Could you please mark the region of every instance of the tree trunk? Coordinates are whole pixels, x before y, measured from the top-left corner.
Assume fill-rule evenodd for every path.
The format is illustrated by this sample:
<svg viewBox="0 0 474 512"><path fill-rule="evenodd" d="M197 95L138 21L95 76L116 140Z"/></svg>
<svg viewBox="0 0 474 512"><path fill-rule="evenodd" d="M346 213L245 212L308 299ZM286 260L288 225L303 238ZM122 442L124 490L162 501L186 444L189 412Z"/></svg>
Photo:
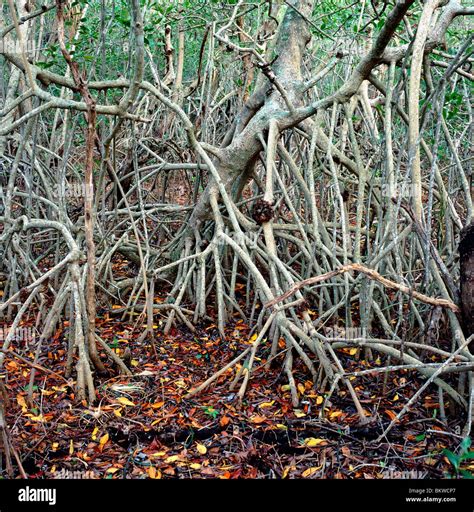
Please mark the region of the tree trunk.
<svg viewBox="0 0 474 512"><path fill-rule="evenodd" d="M459 248L460 258L460 290L462 313L466 337L474 333L474 222L472 222L461 231Z"/></svg>
<svg viewBox="0 0 474 512"><path fill-rule="evenodd" d="M270 121L287 108L275 84L276 80L284 90L293 107L301 106L303 94L301 89L302 81L302 61L304 50L310 39L310 35L305 17L309 16L313 8L314 0L293 0L290 4L295 7L287 10L286 14L278 31L274 52L274 61L272 67L265 72L270 75L269 82L256 90L246 103L235 122L236 127L233 137L226 147L221 148L220 153L215 163L224 184L229 191L232 185L240 182L243 175L251 176L251 171L256 157L262 148L258 138L259 134L266 135ZM190 223L191 226L199 226L210 216L209 199L209 194L215 183L211 182L206 191L200 198ZM245 183L240 183L239 191Z"/></svg>

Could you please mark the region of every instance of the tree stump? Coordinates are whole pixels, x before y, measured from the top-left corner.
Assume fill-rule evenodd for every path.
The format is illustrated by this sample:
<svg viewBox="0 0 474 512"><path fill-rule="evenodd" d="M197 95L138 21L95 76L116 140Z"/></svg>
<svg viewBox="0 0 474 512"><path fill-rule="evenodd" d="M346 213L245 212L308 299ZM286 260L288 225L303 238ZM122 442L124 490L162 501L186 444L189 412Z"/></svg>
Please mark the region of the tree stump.
<svg viewBox="0 0 474 512"><path fill-rule="evenodd" d="M465 333L466 337L474 333L474 222L472 222L461 231L459 247L460 259L460 295L463 321L466 331Z"/></svg>

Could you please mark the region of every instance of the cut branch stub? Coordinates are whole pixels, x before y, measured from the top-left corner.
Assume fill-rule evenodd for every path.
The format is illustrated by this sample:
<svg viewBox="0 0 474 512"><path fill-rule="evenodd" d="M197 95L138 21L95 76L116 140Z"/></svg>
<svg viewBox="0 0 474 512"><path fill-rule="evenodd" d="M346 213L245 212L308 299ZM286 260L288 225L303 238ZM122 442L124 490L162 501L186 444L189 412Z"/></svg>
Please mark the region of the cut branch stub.
<svg viewBox="0 0 474 512"><path fill-rule="evenodd" d="M474 334L474 222L472 222L461 231L459 248L460 260L460 290L462 313L464 325L467 336Z"/></svg>
<svg viewBox="0 0 474 512"><path fill-rule="evenodd" d="M274 215L273 205L269 202L262 199L256 201L253 209L252 216L253 220L259 225L263 224L270 221Z"/></svg>

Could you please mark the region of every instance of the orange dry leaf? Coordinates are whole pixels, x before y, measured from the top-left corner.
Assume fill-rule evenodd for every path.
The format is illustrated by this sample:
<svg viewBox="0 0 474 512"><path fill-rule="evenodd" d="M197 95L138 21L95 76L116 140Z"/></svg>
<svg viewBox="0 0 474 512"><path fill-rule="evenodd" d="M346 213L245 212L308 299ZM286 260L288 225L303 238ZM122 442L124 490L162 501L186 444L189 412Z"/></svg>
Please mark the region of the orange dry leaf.
<svg viewBox="0 0 474 512"><path fill-rule="evenodd" d="M155 467L154 466L150 466L148 469L148 474L151 479L156 479L157 477L157 471Z"/></svg>
<svg viewBox="0 0 474 512"><path fill-rule="evenodd" d="M395 419L397 415L393 411L389 410L385 410L385 412L387 415L392 421L395 420Z"/></svg>
<svg viewBox="0 0 474 512"><path fill-rule="evenodd" d="M127 406L135 406L135 404L125 397L121 397L117 398L117 400L120 404Z"/></svg>
<svg viewBox="0 0 474 512"><path fill-rule="evenodd" d="M306 478L318 472L322 467L323 466L319 466L317 467L311 467L307 469L302 473L302 477Z"/></svg>
<svg viewBox="0 0 474 512"><path fill-rule="evenodd" d="M266 421L266 418L262 416L258 415L252 415L254 416L250 417L249 421L253 423L258 424L262 423Z"/></svg>
<svg viewBox="0 0 474 512"><path fill-rule="evenodd" d="M220 425L223 427L230 423L230 418L227 416L223 416L220 420Z"/></svg>
<svg viewBox="0 0 474 512"><path fill-rule="evenodd" d="M99 443L99 451L102 452L105 445L108 441L109 440L109 436L108 433L106 433L100 438Z"/></svg>
<svg viewBox="0 0 474 512"><path fill-rule="evenodd" d="M28 409L24 396L18 394L16 398L17 400L18 405L20 405L22 409L22 413L28 412L27 411Z"/></svg>

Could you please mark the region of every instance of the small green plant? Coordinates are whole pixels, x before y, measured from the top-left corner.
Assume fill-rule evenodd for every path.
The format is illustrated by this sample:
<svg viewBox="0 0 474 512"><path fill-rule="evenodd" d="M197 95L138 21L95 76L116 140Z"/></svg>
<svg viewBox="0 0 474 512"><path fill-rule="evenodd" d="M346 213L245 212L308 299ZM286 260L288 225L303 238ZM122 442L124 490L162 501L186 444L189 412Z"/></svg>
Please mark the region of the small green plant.
<svg viewBox="0 0 474 512"><path fill-rule="evenodd" d="M117 337L114 337L113 341L109 343L109 347L113 349L115 349L119 347L119 342Z"/></svg>
<svg viewBox="0 0 474 512"><path fill-rule="evenodd" d="M208 415L214 419L219 415L219 411L211 407L204 407L204 413Z"/></svg>
<svg viewBox="0 0 474 512"><path fill-rule="evenodd" d="M459 453L454 453L448 449L444 449L442 453L444 454L454 469L454 474L449 474L449 477L454 478L462 478L473 479L474 476L470 470L460 468L462 464L465 460L474 459L474 451L470 450L471 444L471 439L468 437L461 442L459 449Z"/></svg>

